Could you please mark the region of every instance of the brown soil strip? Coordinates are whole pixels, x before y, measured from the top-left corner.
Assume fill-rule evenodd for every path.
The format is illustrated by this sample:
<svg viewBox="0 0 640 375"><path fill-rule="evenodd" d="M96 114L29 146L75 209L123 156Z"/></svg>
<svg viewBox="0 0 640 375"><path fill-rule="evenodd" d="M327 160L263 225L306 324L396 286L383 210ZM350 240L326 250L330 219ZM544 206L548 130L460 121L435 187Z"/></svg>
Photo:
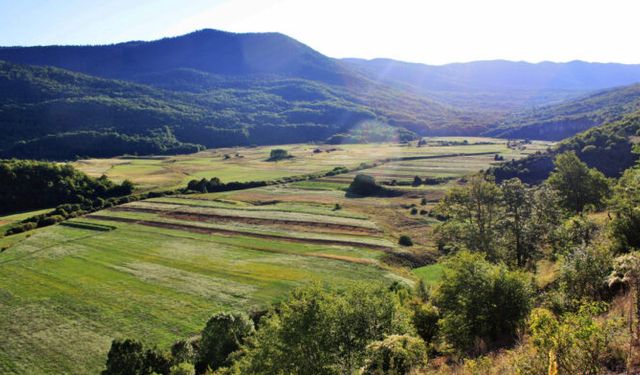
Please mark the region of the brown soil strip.
<svg viewBox="0 0 640 375"><path fill-rule="evenodd" d="M382 245L373 244L342 240L334 240L314 238L298 238L267 234L246 232L219 228L209 228L186 224L167 223L161 222L109 216L90 214L89 217L100 220L112 221L130 223L161 228L181 230L195 233L210 234L235 235L252 237L275 240L290 242L332 245L368 248L385 251L392 251L392 248Z"/></svg>
<svg viewBox="0 0 640 375"><path fill-rule="evenodd" d="M343 224L280 219L272 219L245 217L207 213L198 213L186 211L170 211L153 208L133 207L119 206L110 208L110 210L117 211L152 213L183 220L202 221L231 222L239 222L252 225L267 225L271 224L290 225L330 229L340 231L344 231L371 234L377 234L381 232L376 229Z"/></svg>

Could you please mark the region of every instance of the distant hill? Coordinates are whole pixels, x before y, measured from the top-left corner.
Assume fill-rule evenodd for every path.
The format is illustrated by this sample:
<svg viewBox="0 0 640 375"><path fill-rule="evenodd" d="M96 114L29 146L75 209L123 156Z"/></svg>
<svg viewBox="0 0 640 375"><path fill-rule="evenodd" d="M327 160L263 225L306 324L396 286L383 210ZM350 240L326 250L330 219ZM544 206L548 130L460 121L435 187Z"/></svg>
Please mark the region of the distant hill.
<svg viewBox="0 0 640 375"><path fill-rule="evenodd" d="M640 110L640 84L606 90L557 104L532 109L512 115L502 121L497 127L487 131L485 135L507 138L526 138L552 140L560 140L571 136L589 128L621 119L624 115L635 112Z"/></svg>
<svg viewBox="0 0 640 375"><path fill-rule="evenodd" d="M625 116L620 120L603 125L597 126L576 135L561 142L551 149L545 152L532 155L520 160L513 160L491 170L498 181L516 177L528 183L537 183L547 178L553 169L553 161L556 155L569 151L575 152L579 158L591 167L596 168L609 177L619 177L622 172L636 163L640 156L632 151L640 139L640 111Z"/></svg>
<svg viewBox="0 0 640 375"><path fill-rule="evenodd" d="M99 46L0 47L0 80L0 157L66 159L78 156L109 156L123 153L158 154L191 152L206 147L323 141L337 134L356 134L358 128L372 121L405 129L420 136L488 134L510 136L534 135L538 138L554 139L615 118L634 106L627 94L583 105L594 109L582 116L565 102L556 108L545 106L529 114L521 109L528 106L555 103L584 94L589 90L640 81L640 66L618 64L554 63L531 64L496 61L431 66L383 60L332 59L287 36L277 33L237 34L214 30L201 30L187 35L148 42L139 41ZM580 116L581 123L572 127L570 122L559 126L536 122L538 118L553 119L568 115ZM606 101L622 104L623 110L606 110Z"/></svg>
<svg viewBox="0 0 640 375"><path fill-rule="evenodd" d="M438 66L404 62L387 59L344 59L350 66L380 82L393 83L401 83L433 98L464 109L493 109L507 112L531 106L555 103L593 91L640 82L640 65L590 63L579 61L564 63L544 62L540 63L514 62L502 60L447 64Z"/></svg>
<svg viewBox="0 0 640 375"><path fill-rule="evenodd" d="M3 133L0 143L0 157L14 157L58 160L84 156L104 157L123 154L169 154L193 152L205 147L217 147L322 141L337 133L343 133L368 121L379 121L429 134L440 131L465 133L478 132L473 117L419 97L409 95L386 88L356 95L343 87L324 84L320 82L293 78L229 78L191 70L177 70L167 74L146 75L146 79L153 80L158 87L117 80L100 78L56 68L22 65L0 62L0 129Z"/></svg>

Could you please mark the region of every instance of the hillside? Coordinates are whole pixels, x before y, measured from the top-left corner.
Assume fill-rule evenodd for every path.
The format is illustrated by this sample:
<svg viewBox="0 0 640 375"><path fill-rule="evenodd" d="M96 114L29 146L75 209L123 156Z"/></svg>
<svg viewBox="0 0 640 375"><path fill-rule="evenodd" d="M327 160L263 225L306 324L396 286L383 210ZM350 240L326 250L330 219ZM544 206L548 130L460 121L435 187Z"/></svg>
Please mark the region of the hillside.
<svg viewBox="0 0 640 375"><path fill-rule="evenodd" d="M590 166L596 168L609 177L619 177L622 172L636 163L639 155L632 152L640 133L640 112L636 112L618 121L595 127L567 139L545 152L535 154L523 159L510 161L491 170L498 181L516 177L527 183L536 183L545 179L553 169L553 161L556 155L569 151L575 152L579 158Z"/></svg>
<svg viewBox="0 0 640 375"><path fill-rule="evenodd" d="M439 66L405 62L387 59L344 59L343 61L362 73L380 82L403 84L407 87L452 105L467 109L489 109L507 112L535 105L555 103L597 90L640 82L640 65L606 64L577 61L566 63L543 62L539 63L515 62L499 60L448 64Z"/></svg>
<svg viewBox="0 0 640 375"><path fill-rule="evenodd" d="M592 127L611 122L621 119L624 115L640 110L640 83L635 85L627 86L606 90L557 104L532 109L512 115L504 120L494 129L489 130L485 135L507 138L524 138L554 140L560 140Z"/></svg>
<svg viewBox="0 0 640 375"><path fill-rule="evenodd" d="M423 134L435 134L443 131L466 134L480 131L473 127L476 118L424 99L387 89L355 95L347 90L308 80L284 78L234 80L197 71L178 71L190 79L172 81L165 75L154 76L166 89L136 83L94 77L57 68L29 66L0 62L0 127L5 135L0 142L0 157L71 159L77 155L103 157L124 154L171 154L193 152L206 147L322 141L334 134L344 132L366 121L375 120L413 129ZM193 86L193 82L209 82L217 84L199 88ZM179 81L188 86L190 90L178 90Z"/></svg>
<svg viewBox="0 0 640 375"><path fill-rule="evenodd" d="M135 41L110 45L88 46L0 47L0 59L22 64L54 66L91 75L109 78L133 79L137 76L186 68L214 74L243 76L250 75L277 75L309 79L330 83L344 84L359 79L340 63L323 55L303 44L285 35L278 33L252 33L240 34L207 29L181 36L148 42Z"/></svg>

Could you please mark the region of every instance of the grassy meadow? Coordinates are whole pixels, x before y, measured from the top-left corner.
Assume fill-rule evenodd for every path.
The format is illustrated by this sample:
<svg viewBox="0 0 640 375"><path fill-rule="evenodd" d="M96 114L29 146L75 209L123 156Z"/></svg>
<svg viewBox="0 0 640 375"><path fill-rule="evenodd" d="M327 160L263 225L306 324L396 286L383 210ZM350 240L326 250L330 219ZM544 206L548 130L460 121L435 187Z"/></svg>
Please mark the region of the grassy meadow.
<svg viewBox="0 0 640 375"><path fill-rule="evenodd" d="M505 141L469 138L469 145L421 147L393 144L321 146L305 145L282 146L295 157L279 162L266 162L271 147L210 150L191 155L153 158L124 158L80 160L74 165L91 175L106 175L116 180L130 179L143 190L184 186L189 179L218 177L226 182L277 178L329 170L337 166L355 167L364 162L387 161L365 171L380 180L412 181L413 177L452 177L441 185L402 186L406 194L390 198L347 198L344 189L354 177L352 173L315 180L236 191L155 198L107 209L53 226L0 239L0 323L0 331L6 333L0 348L0 373L64 373L95 374L101 370L112 338L138 337L167 349L174 340L196 334L215 311L256 311L280 299L293 288L313 280L341 286L354 280L381 280L411 283L421 277L429 284L436 282L440 272L435 265L410 270L385 261L390 254L409 251L436 255L429 233L434 221L426 212L458 178L491 166L497 153L510 160L547 146L535 143L522 150L507 149ZM416 245L409 249L397 245L399 235L410 234Z"/></svg>

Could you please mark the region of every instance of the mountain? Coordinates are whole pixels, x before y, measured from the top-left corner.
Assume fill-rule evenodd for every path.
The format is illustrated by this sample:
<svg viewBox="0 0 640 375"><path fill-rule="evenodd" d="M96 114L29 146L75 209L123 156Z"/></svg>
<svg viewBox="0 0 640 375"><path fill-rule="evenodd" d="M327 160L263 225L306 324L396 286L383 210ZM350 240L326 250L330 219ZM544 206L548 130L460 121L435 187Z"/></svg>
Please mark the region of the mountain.
<svg viewBox="0 0 640 375"><path fill-rule="evenodd" d="M557 104L530 109L526 111L514 114L503 120L497 127L487 131L484 135L507 138L524 138L554 140L564 139L589 128L621 119L623 116L640 110L640 84L633 85L600 91L596 93Z"/></svg>
<svg viewBox="0 0 640 375"><path fill-rule="evenodd" d="M553 161L556 155L565 152L575 152L579 158L592 168L596 168L609 177L619 177L623 171L637 163L640 155L634 152L634 148L640 141L640 111L636 111L617 121L594 127L565 140L545 152L533 154L523 159L510 161L495 168L491 171L498 181L516 177L527 183L537 183L546 179L553 170Z"/></svg>
<svg viewBox="0 0 640 375"><path fill-rule="evenodd" d="M0 47L0 59L7 60L0 65L0 126L7 136L0 141L0 156L8 157L69 158L75 155L102 156L113 153L104 144L120 144L116 152L155 153L187 152L199 148L259 144L322 141L337 133L344 133L370 120L408 129L421 135L459 134L469 135L488 130L487 125L496 120L488 113L463 111L402 87L377 82L351 68L343 62L329 58L293 39L278 33L238 34L212 30L203 30L186 35L149 42L132 42L103 46ZM80 141L85 147L73 146Z"/></svg>
<svg viewBox="0 0 640 375"><path fill-rule="evenodd" d="M640 65L590 63L579 61L564 63L543 62L539 63L513 62L500 60L447 64L438 66L404 62L387 59L344 59L343 61L362 73L370 76L381 82L392 83L400 83L441 101L467 109L493 108L497 110L508 111L534 105L554 103L592 91L640 82Z"/></svg>
<svg viewBox="0 0 640 375"><path fill-rule="evenodd" d="M192 152L207 147L323 141L334 135L358 134L357 128L371 128L374 123L399 127L404 137L411 132L424 136L498 134L511 135L512 128L520 127L535 135L557 137L572 129L568 124L546 125L536 120L535 116L552 119L572 111L570 103L553 110L549 105L597 88L640 80L640 67L620 64L556 63L529 64L500 61L432 66L384 60L339 60L325 56L302 43L280 33L259 33L239 34L213 30L202 30L186 35L147 42L140 41L98 46L0 47L0 79L0 157L67 159L77 156L110 156L124 153L159 154ZM635 105L627 98L610 99L623 104L624 110L605 110L606 99L590 105L602 118L573 128L577 130L616 118ZM522 107L547 104L529 116ZM589 111L583 117L593 118Z"/></svg>
<svg viewBox="0 0 640 375"><path fill-rule="evenodd" d="M277 33L248 33L242 34L206 29L181 36L148 42L135 41L110 45L92 46L60 46L8 47L0 48L0 60L23 64L52 66L100 77L131 80L150 73L166 72L177 69L192 69L207 73L235 76L260 75L275 75L308 79L329 83L344 84L351 80L358 80L357 76L339 62L323 55L303 44L287 36Z"/></svg>

